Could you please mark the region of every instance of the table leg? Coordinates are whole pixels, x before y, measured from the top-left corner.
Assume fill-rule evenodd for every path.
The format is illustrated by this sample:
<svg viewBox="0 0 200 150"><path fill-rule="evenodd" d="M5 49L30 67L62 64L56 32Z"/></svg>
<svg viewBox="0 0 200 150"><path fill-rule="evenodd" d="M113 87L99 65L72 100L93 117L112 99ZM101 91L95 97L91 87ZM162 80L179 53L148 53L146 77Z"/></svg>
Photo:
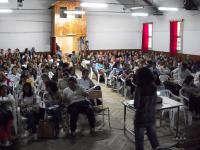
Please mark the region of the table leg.
<svg viewBox="0 0 200 150"><path fill-rule="evenodd" d="M124 133L126 130L126 105L124 105Z"/></svg>
<svg viewBox="0 0 200 150"><path fill-rule="evenodd" d="M177 107L177 119L176 132L176 137L178 137L179 129L179 117L180 109L181 108Z"/></svg>

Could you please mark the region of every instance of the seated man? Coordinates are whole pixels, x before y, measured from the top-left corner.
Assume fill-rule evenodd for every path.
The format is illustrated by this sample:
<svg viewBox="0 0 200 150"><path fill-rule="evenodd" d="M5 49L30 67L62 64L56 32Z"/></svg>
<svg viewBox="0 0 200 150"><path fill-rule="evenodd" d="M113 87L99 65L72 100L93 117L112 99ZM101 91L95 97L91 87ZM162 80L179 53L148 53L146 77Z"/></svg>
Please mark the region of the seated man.
<svg viewBox="0 0 200 150"><path fill-rule="evenodd" d="M83 113L87 115L90 126L90 129L91 133L94 132L95 124L95 117L93 109L89 101L87 101L87 97L86 99L87 94L84 90L84 89L80 87L77 83L76 79L72 77L71 76L68 80L68 85L70 86L63 90L63 97L64 103L68 105L68 112L70 115L70 128L72 136L75 136L75 132L77 125L76 126L77 122L78 116L80 113Z"/></svg>
<svg viewBox="0 0 200 150"><path fill-rule="evenodd" d="M78 79L78 84L85 90L87 90L95 86L95 85L91 79L89 77L89 70L85 69L82 71L82 78L80 79Z"/></svg>
<svg viewBox="0 0 200 150"><path fill-rule="evenodd" d="M91 79L89 77L89 70L85 69L82 71L82 78L80 79L78 79L78 83L82 88L88 92L92 90L101 90L101 87L99 86L95 86L95 85ZM103 103L99 100L97 100L97 105L101 105ZM95 105L94 102L94 100L90 100L90 102L93 104L91 105Z"/></svg>

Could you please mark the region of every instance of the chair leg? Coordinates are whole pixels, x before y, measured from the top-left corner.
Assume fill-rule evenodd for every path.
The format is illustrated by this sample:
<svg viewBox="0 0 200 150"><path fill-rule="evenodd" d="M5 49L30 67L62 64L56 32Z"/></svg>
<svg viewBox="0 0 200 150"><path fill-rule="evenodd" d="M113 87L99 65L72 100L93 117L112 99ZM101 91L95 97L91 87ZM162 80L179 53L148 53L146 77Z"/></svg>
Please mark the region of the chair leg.
<svg viewBox="0 0 200 150"><path fill-rule="evenodd" d="M183 110L184 120L185 125L187 125L187 119L186 112L187 111Z"/></svg>
<svg viewBox="0 0 200 150"><path fill-rule="evenodd" d="M104 111L102 112L103 114L102 113L103 120L103 124L105 124L104 117Z"/></svg>
<svg viewBox="0 0 200 150"><path fill-rule="evenodd" d="M107 88L107 79L106 75L104 75L105 85Z"/></svg>
<svg viewBox="0 0 200 150"><path fill-rule="evenodd" d="M110 119L110 111L108 107L108 116L109 128L111 128Z"/></svg>
<svg viewBox="0 0 200 150"><path fill-rule="evenodd" d="M97 81L98 79L98 85L100 81L100 75L98 73Z"/></svg>
<svg viewBox="0 0 200 150"><path fill-rule="evenodd" d="M192 118L193 120L192 116L192 112L190 110L188 113L188 124L189 126L192 125Z"/></svg>
<svg viewBox="0 0 200 150"><path fill-rule="evenodd" d="M91 80L93 76L93 71L91 69L90 76Z"/></svg>

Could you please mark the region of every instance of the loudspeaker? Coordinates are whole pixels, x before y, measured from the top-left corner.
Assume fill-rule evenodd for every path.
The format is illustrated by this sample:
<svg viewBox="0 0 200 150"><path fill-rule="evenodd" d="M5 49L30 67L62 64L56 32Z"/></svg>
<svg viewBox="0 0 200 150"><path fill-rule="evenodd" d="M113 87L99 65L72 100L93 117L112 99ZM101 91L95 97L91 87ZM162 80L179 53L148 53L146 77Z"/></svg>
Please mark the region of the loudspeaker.
<svg viewBox="0 0 200 150"><path fill-rule="evenodd" d="M193 0L185 0L184 3L184 8L187 10L198 10L198 6L195 4Z"/></svg>

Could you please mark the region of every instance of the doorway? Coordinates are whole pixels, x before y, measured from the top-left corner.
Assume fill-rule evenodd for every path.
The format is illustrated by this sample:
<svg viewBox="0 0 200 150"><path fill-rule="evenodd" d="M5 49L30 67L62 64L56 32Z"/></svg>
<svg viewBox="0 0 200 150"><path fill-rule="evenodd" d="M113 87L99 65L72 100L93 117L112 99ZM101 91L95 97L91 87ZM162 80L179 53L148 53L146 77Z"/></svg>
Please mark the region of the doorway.
<svg viewBox="0 0 200 150"><path fill-rule="evenodd" d="M58 37L57 36L56 41L61 48L62 52L65 56L66 53L67 55L72 53L72 51L75 51L77 54L80 50L80 45L79 47L80 43L79 45L80 41L80 37L78 37L74 35L68 35L64 37Z"/></svg>

